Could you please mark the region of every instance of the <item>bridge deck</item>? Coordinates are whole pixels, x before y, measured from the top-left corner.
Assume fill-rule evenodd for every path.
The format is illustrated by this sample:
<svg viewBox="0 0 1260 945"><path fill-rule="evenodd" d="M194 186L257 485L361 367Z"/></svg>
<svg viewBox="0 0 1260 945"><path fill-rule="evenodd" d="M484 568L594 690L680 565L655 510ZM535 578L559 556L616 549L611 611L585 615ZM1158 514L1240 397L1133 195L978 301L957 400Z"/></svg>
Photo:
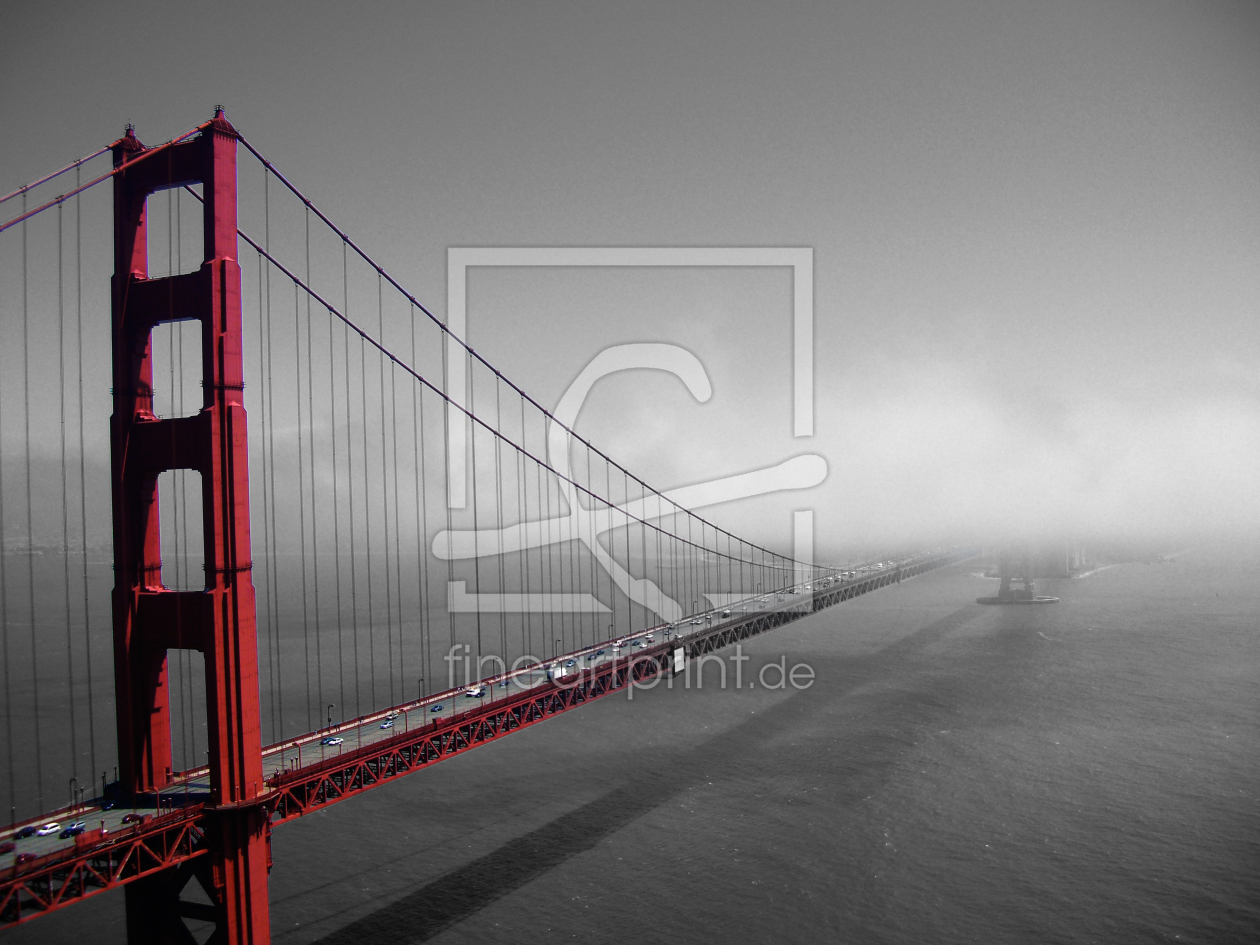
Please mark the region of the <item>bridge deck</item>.
<svg viewBox="0 0 1260 945"><path fill-rule="evenodd" d="M294 819L553 716L670 671L675 650L681 647L688 661L872 591L972 556L972 552L945 551L851 571L847 579L788 589L733 604L724 619L720 610L692 617L674 627L656 627L569 653L547 665L574 663L558 683L545 668L534 667L482 680L485 696L468 698L465 685L264 749L267 790L255 801L269 809L272 825ZM105 799L47 814L39 821L84 822L89 829L79 836L62 839L58 833L18 840L18 848L0 857L0 928L11 926L205 853L203 821L210 814L206 771L188 772L158 797L136 798L134 805L106 807ZM31 821L0 832L0 842L9 841ZM320 744L330 736L343 739L337 746ZM137 815L146 819L140 823L123 823Z"/></svg>

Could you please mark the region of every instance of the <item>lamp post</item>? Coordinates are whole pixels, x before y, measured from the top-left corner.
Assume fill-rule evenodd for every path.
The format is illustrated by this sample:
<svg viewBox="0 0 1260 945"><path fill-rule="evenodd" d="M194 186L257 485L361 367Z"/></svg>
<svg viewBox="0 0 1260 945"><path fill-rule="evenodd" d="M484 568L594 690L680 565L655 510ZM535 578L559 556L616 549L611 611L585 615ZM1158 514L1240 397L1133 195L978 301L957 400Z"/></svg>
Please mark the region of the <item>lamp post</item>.
<svg viewBox="0 0 1260 945"><path fill-rule="evenodd" d="M328 717L328 728L331 732L332 726L332 710L336 705L330 702L327 707Z"/></svg>
<svg viewBox="0 0 1260 945"><path fill-rule="evenodd" d="M423 701L423 687L424 677L420 676L418 679L418 701Z"/></svg>

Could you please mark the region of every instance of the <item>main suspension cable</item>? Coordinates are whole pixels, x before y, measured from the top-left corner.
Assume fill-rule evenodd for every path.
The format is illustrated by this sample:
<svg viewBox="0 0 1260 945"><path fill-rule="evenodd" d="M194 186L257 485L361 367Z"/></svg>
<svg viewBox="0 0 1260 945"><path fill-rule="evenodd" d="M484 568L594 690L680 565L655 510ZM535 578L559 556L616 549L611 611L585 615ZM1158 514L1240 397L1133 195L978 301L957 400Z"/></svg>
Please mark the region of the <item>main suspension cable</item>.
<svg viewBox="0 0 1260 945"><path fill-rule="evenodd" d="M257 149L237 130L239 142L261 163L343 242L343 271L345 267L344 257L346 248L352 249L368 266L393 287L414 306L426 315L443 334L465 350L471 358L479 362L525 399L549 421L558 425L585 446L611 463L646 490L661 494L598 448L567 425L558 420L552 413L504 375L455 333L376 262L344 231L327 216ZM685 514L707 524L712 524L693 511L682 509Z"/></svg>

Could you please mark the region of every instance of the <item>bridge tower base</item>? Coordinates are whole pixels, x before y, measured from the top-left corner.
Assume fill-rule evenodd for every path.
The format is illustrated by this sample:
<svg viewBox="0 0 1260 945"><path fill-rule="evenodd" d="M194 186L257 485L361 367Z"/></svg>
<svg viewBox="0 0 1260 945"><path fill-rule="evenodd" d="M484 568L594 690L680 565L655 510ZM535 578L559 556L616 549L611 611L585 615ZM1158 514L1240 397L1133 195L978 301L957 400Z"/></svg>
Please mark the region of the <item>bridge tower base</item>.
<svg viewBox="0 0 1260 945"><path fill-rule="evenodd" d="M999 556L999 591L998 595L977 598L977 603L986 604L1039 604L1056 602L1059 598L1037 595L1033 580L1034 571L1031 554L1026 551L1019 555L1008 549L1001 552ZM1012 585L1017 581L1023 585L1017 588Z"/></svg>

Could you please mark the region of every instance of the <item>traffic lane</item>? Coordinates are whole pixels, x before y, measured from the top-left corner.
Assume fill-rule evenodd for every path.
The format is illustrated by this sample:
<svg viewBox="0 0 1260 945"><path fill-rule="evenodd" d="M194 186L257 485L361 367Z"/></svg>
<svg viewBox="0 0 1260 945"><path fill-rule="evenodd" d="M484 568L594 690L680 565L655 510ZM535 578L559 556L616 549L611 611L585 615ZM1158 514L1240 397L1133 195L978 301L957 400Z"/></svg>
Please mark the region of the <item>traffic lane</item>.
<svg viewBox="0 0 1260 945"><path fill-rule="evenodd" d="M327 731L311 734L295 741L273 747L264 753L264 777L269 777L279 772L304 767L337 757L345 752L391 739L401 732L419 731L421 727L458 717L507 693L536 687L547 681L546 673L540 673L525 685L512 684L512 690L496 687L493 691L486 685L486 696L469 698L465 693L466 687L427 700L422 704L397 710L392 725L381 728L389 710L384 710L358 723L344 724L335 728L331 734ZM341 739L341 743L334 745L322 744L329 737ZM435 706L442 706L439 712L432 711Z"/></svg>
<svg viewBox="0 0 1260 945"><path fill-rule="evenodd" d="M14 850L0 855L0 871L14 866L19 855L30 854L39 857L75 848L76 837L61 838L60 830L80 821L84 823L84 833L103 828L111 835L131 830L135 824L123 819L138 817L151 818L157 814L156 805L133 807L129 804L106 810L98 805L90 805L68 814L62 814L58 822L61 829L47 836L32 836L17 840L15 836L17 831L11 828L0 833L0 843L14 842ZM164 791L162 797L175 799L175 809L183 805L185 794L172 791ZM206 795L200 790L194 792L191 787L186 799L192 803L204 800Z"/></svg>

